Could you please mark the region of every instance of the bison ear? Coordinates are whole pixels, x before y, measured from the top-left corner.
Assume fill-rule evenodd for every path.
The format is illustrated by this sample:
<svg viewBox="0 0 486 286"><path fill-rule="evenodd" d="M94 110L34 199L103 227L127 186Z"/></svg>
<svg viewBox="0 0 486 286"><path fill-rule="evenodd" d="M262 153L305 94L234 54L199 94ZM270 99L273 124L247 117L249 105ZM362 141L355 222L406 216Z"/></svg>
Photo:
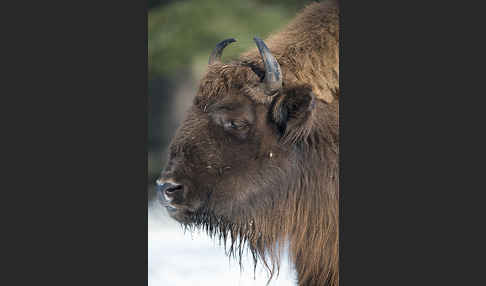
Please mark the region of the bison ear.
<svg viewBox="0 0 486 286"><path fill-rule="evenodd" d="M316 99L315 95L310 87L299 87L285 90L276 97L272 104L272 118L282 133L282 139L287 142L295 143L302 140L305 140L312 130L312 116L314 111Z"/></svg>

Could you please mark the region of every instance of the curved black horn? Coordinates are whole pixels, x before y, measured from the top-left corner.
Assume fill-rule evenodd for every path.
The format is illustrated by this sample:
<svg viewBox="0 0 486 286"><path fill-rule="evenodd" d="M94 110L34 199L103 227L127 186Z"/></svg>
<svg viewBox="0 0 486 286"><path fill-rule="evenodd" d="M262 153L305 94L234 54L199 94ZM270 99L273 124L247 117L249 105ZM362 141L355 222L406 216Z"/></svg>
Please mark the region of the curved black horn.
<svg viewBox="0 0 486 286"><path fill-rule="evenodd" d="M223 49L229 44L237 41L233 38L228 38L230 39L226 39L217 44L210 56L209 60L209 64L212 64L216 62L219 62L220 60Z"/></svg>
<svg viewBox="0 0 486 286"><path fill-rule="evenodd" d="M264 81L265 85L265 93L270 96L274 95L282 86L282 81L281 70L279 65L277 61L263 41L259 37L254 37L254 40L257 46L264 63L265 73Z"/></svg>

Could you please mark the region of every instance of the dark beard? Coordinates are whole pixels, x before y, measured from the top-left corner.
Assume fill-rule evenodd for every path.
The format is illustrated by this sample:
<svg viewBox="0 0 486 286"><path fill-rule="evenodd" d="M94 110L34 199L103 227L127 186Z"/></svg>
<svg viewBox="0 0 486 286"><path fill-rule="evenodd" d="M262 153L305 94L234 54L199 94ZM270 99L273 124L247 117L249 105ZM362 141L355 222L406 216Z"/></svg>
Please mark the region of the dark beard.
<svg viewBox="0 0 486 286"><path fill-rule="evenodd" d="M181 223L181 225L185 231L193 232L197 230L200 231L204 231L209 237L218 241L220 245L223 243L225 254L236 259L242 268L242 259L244 250L248 249L252 255L255 272L259 255L258 249L264 249L258 246L262 236L256 229L252 218L239 218L237 222L226 217L216 215L210 210L205 207L203 207L190 215L190 223Z"/></svg>

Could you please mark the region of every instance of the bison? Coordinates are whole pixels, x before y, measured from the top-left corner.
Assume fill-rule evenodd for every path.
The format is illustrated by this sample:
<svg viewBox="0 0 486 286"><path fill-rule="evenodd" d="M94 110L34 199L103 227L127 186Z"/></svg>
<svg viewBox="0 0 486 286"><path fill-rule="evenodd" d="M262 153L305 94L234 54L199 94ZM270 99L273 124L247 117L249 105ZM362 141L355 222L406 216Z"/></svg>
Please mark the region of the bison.
<svg viewBox="0 0 486 286"><path fill-rule="evenodd" d="M288 26L265 41L255 37L256 47L228 64L220 60L224 48L236 40L228 38L217 45L210 57L207 73L203 77L193 103L170 145L168 163L157 182L159 186L159 196L171 217L190 228L202 228L211 236L224 242L229 256L240 257L247 246L255 263L261 261L272 276L279 271L281 249L288 243L290 257L296 268L299 285L338 285L339 279L338 269L339 159L339 8L336 0L307 5Z"/></svg>

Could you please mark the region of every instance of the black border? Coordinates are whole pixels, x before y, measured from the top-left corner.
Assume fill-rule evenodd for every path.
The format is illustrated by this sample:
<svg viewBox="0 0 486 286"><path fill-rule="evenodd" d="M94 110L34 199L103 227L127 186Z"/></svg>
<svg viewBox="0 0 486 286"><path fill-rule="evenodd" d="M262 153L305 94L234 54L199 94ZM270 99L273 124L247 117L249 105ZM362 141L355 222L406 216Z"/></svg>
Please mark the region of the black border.
<svg viewBox="0 0 486 286"><path fill-rule="evenodd" d="M1 93L16 102L4 106L11 110L18 107L4 122L12 126L12 134L3 133L3 138L14 141L12 145L6 149L12 158L6 170L18 172L18 176L8 174L11 184L3 189L11 198L5 197L5 217L11 222L1 229L8 250L1 254L8 264L3 278L11 278L8 284L25 285L43 283L51 285L147 285L147 43L147 1L83 1L74 3L26 3L8 12L23 12L9 25L14 38L4 38L4 43L15 47L10 52L2 53L12 61L11 75L20 75L16 81L8 79L10 90Z"/></svg>

